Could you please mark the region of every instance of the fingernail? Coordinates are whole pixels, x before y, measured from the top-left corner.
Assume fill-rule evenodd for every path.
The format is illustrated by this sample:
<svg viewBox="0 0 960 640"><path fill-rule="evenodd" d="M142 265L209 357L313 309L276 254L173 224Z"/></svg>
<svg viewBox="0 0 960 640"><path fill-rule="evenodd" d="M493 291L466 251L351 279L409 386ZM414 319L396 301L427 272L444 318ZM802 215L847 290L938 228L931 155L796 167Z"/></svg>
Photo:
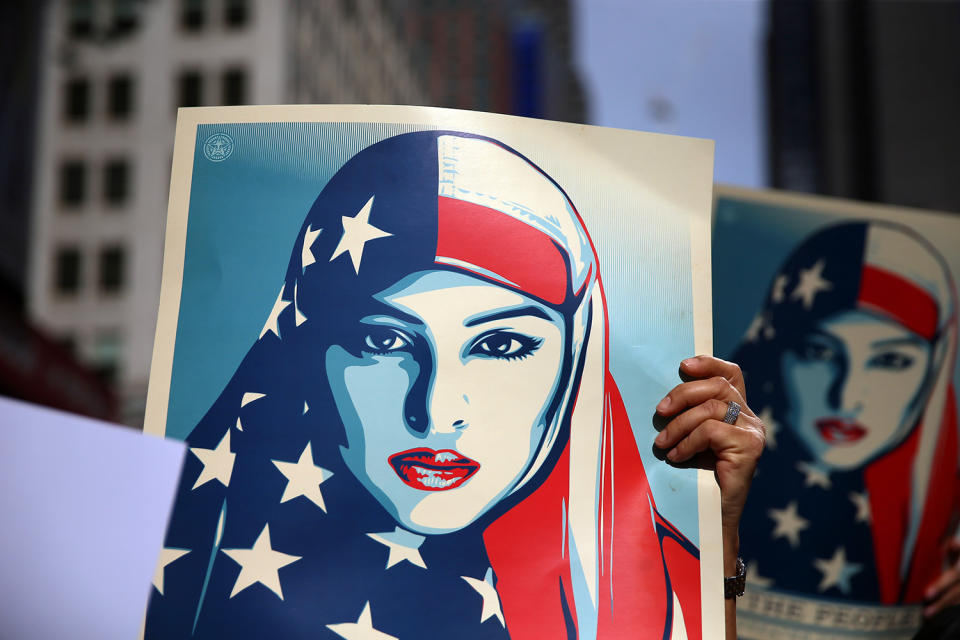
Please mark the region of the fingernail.
<svg viewBox="0 0 960 640"><path fill-rule="evenodd" d="M933 598L936 594L936 590L937 591L935 587L929 587L924 593L924 598L928 600Z"/></svg>
<svg viewBox="0 0 960 640"><path fill-rule="evenodd" d="M654 441L655 444L662 447L666 440L666 436L665 432L660 432L656 437Z"/></svg>
<svg viewBox="0 0 960 640"><path fill-rule="evenodd" d="M935 607L933 606L927 606L923 611L923 616L928 618L932 616L935 611Z"/></svg>
<svg viewBox="0 0 960 640"><path fill-rule="evenodd" d="M679 456L679 452L675 449L673 449L668 452L667 457L668 459L672 461L676 461Z"/></svg>
<svg viewBox="0 0 960 640"><path fill-rule="evenodd" d="M683 360L681 364L683 366L689 366L693 364L696 360L695 358L688 358L684 360Z"/></svg>
<svg viewBox="0 0 960 640"><path fill-rule="evenodd" d="M657 412L662 412L668 408L671 402L671 398L669 396L665 396L659 403L656 408Z"/></svg>

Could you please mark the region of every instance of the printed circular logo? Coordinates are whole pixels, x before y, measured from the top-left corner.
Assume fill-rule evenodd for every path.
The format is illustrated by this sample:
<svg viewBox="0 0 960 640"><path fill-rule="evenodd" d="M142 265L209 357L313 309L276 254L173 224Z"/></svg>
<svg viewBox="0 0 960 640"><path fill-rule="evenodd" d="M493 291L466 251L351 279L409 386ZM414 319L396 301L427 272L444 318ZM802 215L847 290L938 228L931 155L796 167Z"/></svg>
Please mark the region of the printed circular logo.
<svg viewBox="0 0 960 640"><path fill-rule="evenodd" d="M227 133L217 133L208 137L204 143L203 150L205 157L209 160L215 162L220 162L225 160L232 154L234 147L234 141Z"/></svg>

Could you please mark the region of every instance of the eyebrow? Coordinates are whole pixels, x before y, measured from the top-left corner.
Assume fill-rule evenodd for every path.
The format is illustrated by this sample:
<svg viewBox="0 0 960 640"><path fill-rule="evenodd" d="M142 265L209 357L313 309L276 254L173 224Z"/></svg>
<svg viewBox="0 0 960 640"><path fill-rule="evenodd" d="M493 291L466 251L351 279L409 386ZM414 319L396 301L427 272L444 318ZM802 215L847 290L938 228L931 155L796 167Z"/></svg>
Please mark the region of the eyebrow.
<svg viewBox="0 0 960 640"><path fill-rule="evenodd" d="M424 326L425 324L423 320L415 316L405 312L389 304L380 301L374 300L370 312L361 319L366 320L378 319L378 317L398 320L403 323L419 326Z"/></svg>
<svg viewBox="0 0 960 640"><path fill-rule="evenodd" d="M872 342L870 346L873 348L887 346L895 346L901 344L906 344L919 347L925 346L925 341L919 338L911 337L902 337L882 339Z"/></svg>
<svg viewBox="0 0 960 640"><path fill-rule="evenodd" d="M466 319L464 323L464 327L471 327L485 323L503 319L524 316L530 316L540 318L548 321L552 323L554 321L543 310L535 306L530 305L526 306L504 310L486 314L479 314Z"/></svg>

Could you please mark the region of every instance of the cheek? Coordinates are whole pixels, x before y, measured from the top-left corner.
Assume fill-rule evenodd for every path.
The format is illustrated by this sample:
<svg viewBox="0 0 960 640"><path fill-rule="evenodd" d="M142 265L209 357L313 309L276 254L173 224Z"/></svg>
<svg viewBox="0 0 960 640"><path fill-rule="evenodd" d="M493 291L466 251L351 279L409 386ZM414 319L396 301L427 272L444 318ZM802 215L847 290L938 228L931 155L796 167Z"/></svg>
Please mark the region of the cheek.
<svg viewBox="0 0 960 640"><path fill-rule="evenodd" d="M827 395L833 382L834 374L833 368L829 364L820 362L799 362L795 357L784 357L783 378L791 411L799 414L818 413L825 411L828 403Z"/></svg>
<svg viewBox="0 0 960 640"><path fill-rule="evenodd" d="M478 359L471 362L467 372L469 382L466 395L469 402L468 416L471 427L459 438L458 447L469 456L468 448L476 452L486 450L496 455L498 460L509 461L512 466L523 465L530 457L544 430L545 413L558 391L561 365L561 352L559 347L545 344L529 358L512 361L506 360Z"/></svg>
<svg viewBox="0 0 960 640"><path fill-rule="evenodd" d="M869 414L876 419L878 423L883 422L892 423L891 428L899 427L901 422L907 417L916 401L923 393L924 371L919 367L913 367L909 370L897 372L883 371L877 371L870 377L869 386L865 395L865 414Z"/></svg>
<svg viewBox="0 0 960 640"><path fill-rule="evenodd" d="M411 374L402 358L390 357L375 357L366 362L344 353L328 357L327 373L334 399L345 427L348 447L353 448L365 442L377 443L396 426L401 418L404 399L410 386Z"/></svg>

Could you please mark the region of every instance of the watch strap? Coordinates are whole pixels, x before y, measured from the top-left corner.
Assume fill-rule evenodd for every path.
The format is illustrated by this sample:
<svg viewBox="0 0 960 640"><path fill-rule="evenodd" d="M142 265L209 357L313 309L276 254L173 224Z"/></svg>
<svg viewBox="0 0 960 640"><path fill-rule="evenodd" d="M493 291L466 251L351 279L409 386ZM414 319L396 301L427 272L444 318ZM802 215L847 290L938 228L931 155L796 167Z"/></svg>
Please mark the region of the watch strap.
<svg viewBox="0 0 960 640"><path fill-rule="evenodd" d="M745 590L746 578L746 569L745 564L742 559L738 557L736 564L736 575L731 577L724 577L724 595L725 599L732 599L743 595Z"/></svg>

